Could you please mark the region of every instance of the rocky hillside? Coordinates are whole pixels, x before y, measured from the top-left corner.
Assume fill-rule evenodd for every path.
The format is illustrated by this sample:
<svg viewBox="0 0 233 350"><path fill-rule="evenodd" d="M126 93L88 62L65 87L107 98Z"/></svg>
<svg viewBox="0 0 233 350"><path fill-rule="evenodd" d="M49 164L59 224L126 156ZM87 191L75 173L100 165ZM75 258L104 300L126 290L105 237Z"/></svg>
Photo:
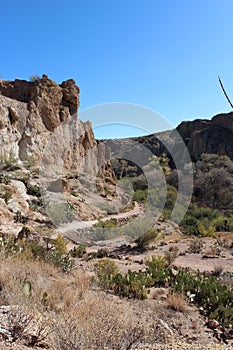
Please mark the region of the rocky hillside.
<svg viewBox="0 0 233 350"><path fill-rule="evenodd" d="M216 115L210 120L199 120L199 119L189 122L183 122L177 127L177 131L179 132L187 146L191 156L194 161L196 161L200 159L201 154L205 153L210 154L226 155L233 161L233 145L232 141L233 131L233 112L229 113Z"/></svg>
<svg viewBox="0 0 233 350"><path fill-rule="evenodd" d="M203 120L199 119L192 121L184 121L174 130L163 132L161 133L121 140L104 140L105 144L109 146L115 158L112 162L114 170L118 177L141 175L142 171L141 166L147 165L150 156L153 154L160 157L163 153L167 154L170 159L170 167L175 168L174 160L183 158L182 142L184 142L189 152L191 160L195 162L200 160L202 154L211 154L226 155L233 161L233 112L229 113L216 115L210 120ZM138 161L132 161L132 156L135 152L135 146L145 146L150 152L148 156L144 156ZM181 162L180 165L183 166L185 162Z"/></svg>
<svg viewBox="0 0 233 350"><path fill-rule="evenodd" d="M111 200L115 197L115 180L109 160L109 152L103 143L97 144L92 129L91 122L81 122L78 117L79 97L79 89L76 85L74 80L68 80L59 85L44 75L41 79L31 82L22 80L8 81L0 81L0 218L0 231L7 232L9 228L15 233L19 232L23 222L31 221L30 226L36 221L47 222L53 211L55 217L53 221L56 225L65 220L72 220L77 214L80 220L89 220L101 215L101 209L97 204L104 198ZM59 202L64 205L65 211L60 212ZM54 207L49 207L51 200ZM47 208L43 208L46 200Z"/></svg>

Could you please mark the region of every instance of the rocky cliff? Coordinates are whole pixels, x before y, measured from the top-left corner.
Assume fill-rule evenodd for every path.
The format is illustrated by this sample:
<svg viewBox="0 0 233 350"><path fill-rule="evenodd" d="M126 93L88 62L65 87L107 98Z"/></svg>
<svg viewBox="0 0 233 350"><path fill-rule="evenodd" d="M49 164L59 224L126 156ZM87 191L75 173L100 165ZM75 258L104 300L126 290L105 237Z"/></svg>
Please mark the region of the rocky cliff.
<svg viewBox="0 0 233 350"><path fill-rule="evenodd" d="M199 119L189 122L183 122L177 127L177 131L179 132L187 146L193 161L196 161L200 159L201 154L205 153L210 154L226 155L233 160L233 112L228 113L216 115L210 120L199 120Z"/></svg>
<svg viewBox="0 0 233 350"><path fill-rule="evenodd" d="M31 82L22 80L8 81L0 81L0 205L1 209L0 222L0 232L4 221L12 220L18 212L29 220L41 217L37 210L33 207L32 203L38 203L38 198L42 195L35 188L47 190L55 204L61 202L61 193L66 204L65 211L72 207L72 213L78 214L80 219L90 219L100 215L100 211L96 206L97 198L104 197L111 199L115 194L115 181L109 160L109 154L104 144L96 142L90 122L83 122L78 119L79 96L79 89L72 79L63 82L59 85L44 75L41 79ZM61 215L57 207L55 213L59 220ZM15 225L11 224L11 228Z"/></svg>
<svg viewBox="0 0 233 350"><path fill-rule="evenodd" d="M108 145L112 152L112 156L115 157L112 161L114 171L119 178L126 176L136 176L142 174L142 167L148 163L150 154L140 157L142 158L132 163L132 154L135 154L135 147L146 147L150 153L160 157L163 153L167 154L170 160L170 165L172 168L176 167L177 160L184 158L182 143L185 143L191 159L194 162L198 161L203 153L211 154L226 155L233 161L233 112L216 115L210 120L205 120L197 119L193 121L184 121L174 130L164 132L145 136L121 140L105 140L106 145ZM177 163L183 167L186 160Z"/></svg>
<svg viewBox="0 0 233 350"><path fill-rule="evenodd" d="M56 151L53 155L56 157L61 155L63 144L69 145L64 156L64 163L67 168L77 167L84 155L88 153L88 150L95 148L96 144L90 123L83 123L77 119L77 115L79 103L79 89L73 80L68 80L59 85L52 81L44 74L43 78L34 82L16 80L12 82L8 81L0 81L0 137L1 151L2 155L11 153L11 155L22 161L27 161L29 157L33 157L38 164L42 159L44 153L52 135L61 133L60 143L56 144ZM72 136L63 131L68 128L72 129Z"/></svg>

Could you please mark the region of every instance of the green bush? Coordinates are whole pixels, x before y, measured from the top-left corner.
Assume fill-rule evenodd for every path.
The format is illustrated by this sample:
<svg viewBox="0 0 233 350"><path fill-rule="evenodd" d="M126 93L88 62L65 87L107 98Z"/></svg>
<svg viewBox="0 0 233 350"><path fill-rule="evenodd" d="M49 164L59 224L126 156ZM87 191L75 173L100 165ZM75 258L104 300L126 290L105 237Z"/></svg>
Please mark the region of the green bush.
<svg viewBox="0 0 233 350"><path fill-rule="evenodd" d="M7 205L12 197L12 190L8 188L0 188L0 197L1 199L2 197Z"/></svg>
<svg viewBox="0 0 233 350"><path fill-rule="evenodd" d="M58 267L63 271L61 272L67 273L73 269L74 265L74 260L70 258L68 254L61 256L58 252L54 251L50 251L47 256L46 259L47 262L52 264L57 267Z"/></svg>
<svg viewBox="0 0 233 350"><path fill-rule="evenodd" d="M11 152L8 154L4 153L3 155L1 152L0 157L0 164L2 164L4 169L10 171L18 170L20 168L18 164L18 159L14 156L13 152Z"/></svg>
<svg viewBox="0 0 233 350"><path fill-rule="evenodd" d="M149 273L153 279L153 281L154 285L159 286L166 286L170 285L170 282L173 277L173 274L171 269L167 267L167 263L165 258L161 256L157 255L159 256L154 256L150 259L145 262L148 268L147 269L147 273Z"/></svg>
<svg viewBox="0 0 233 350"><path fill-rule="evenodd" d="M138 189L140 190L136 190L133 195L132 201L138 202L140 203L144 203L146 202L148 193L147 190L142 190Z"/></svg>
<svg viewBox="0 0 233 350"><path fill-rule="evenodd" d="M214 236L216 231L220 230L225 227L229 229L229 220L223 216L218 210L214 210L210 208L206 207L199 207L192 205L184 217L181 223L181 227L186 233L190 235L205 236Z"/></svg>
<svg viewBox="0 0 233 350"><path fill-rule="evenodd" d="M61 257L65 255L67 251L67 241L63 238L61 234L58 234L57 238L54 241L54 246L57 254L61 256Z"/></svg>
<svg viewBox="0 0 233 350"><path fill-rule="evenodd" d="M157 236L158 235L158 231L156 229L152 229L150 230L137 239L135 241L136 245L137 243L137 248L144 248L149 245L150 242L154 240Z"/></svg>
<svg viewBox="0 0 233 350"><path fill-rule="evenodd" d="M170 287L174 292L182 294L187 297L199 307L203 307L208 318L215 318L224 327L231 327L233 320L233 292L227 286L222 284L216 276L208 276L206 273L196 272L191 273L187 268L166 268L167 263L164 257L154 255L151 259L146 261L147 268L145 272L140 271L136 272L129 271L125 275L118 273L115 263L109 259L104 259L96 265L97 274L100 285L112 290L118 295L129 298L145 299L147 296L147 288L154 286L159 287Z"/></svg>
<svg viewBox="0 0 233 350"><path fill-rule="evenodd" d="M142 300L147 298L147 292L146 288L150 285L152 285L152 279L150 274L147 274L140 271L138 272L133 272L129 270L127 274L123 275L119 273L114 276L111 282L111 286L115 293L118 295L129 298L133 298L140 299Z"/></svg>
<svg viewBox="0 0 233 350"><path fill-rule="evenodd" d="M3 183L5 185L9 185L11 181L8 175L4 174L0 174L0 183Z"/></svg>
<svg viewBox="0 0 233 350"><path fill-rule="evenodd" d="M80 243L80 244L77 245L79 246L75 246L70 252L71 257L76 258L82 258L86 253L86 248L87 248L85 244Z"/></svg>
<svg viewBox="0 0 233 350"><path fill-rule="evenodd" d="M110 287L112 284L113 277L118 273L118 269L114 261L113 261L110 259L106 258L99 261L99 262L95 264L95 270L97 274L99 284L103 287Z"/></svg>

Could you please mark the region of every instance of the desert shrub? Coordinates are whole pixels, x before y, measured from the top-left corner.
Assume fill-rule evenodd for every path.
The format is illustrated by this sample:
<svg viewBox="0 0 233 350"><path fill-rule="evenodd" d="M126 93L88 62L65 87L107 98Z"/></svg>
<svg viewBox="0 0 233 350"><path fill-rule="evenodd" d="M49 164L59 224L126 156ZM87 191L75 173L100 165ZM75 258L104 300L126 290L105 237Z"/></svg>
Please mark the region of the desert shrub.
<svg viewBox="0 0 233 350"><path fill-rule="evenodd" d="M103 259L95 265L97 275L99 284L103 287L113 290L115 294L129 298L145 299L147 295L146 287L152 284L152 280L150 274L146 274L140 271L138 272L133 272L129 270L125 275L118 273L118 269L113 261L109 259Z"/></svg>
<svg viewBox="0 0 233 350"><path fill-rule="evenodd" d="M204 308L207 316L216 319L225 326L229 326L233 320L233 295L232 291L228 289L226 285L222 285L218 279L214 276L207 276L203 273L191 274L188 270L184 269L180 269L176 275L172 284L172 288L177 292L187 295L188 293L193 295L195 303Z"/></svg>
<svg viewBox="0 0 233 350"><path fill-rule="evenodd" d="M41 186L35 185L31 185L29 182L26 187L27 187L27 193L30 195L37 197L41 197L43 192L41 188L39 187Z"/></svg>
<svg viewBox="0 0 233 350"><path fill-rule="evenodd" d="M111 284L114 276L118 273L118 269L114 261L110 259L106 258L99 261L99 262L95 264L95 269L98 279L99 284L104 287L109 287Z"/></svg>
<svg viewBox="0 0 233 350"><path fill-rule="evenodd" d="M34 185L30 183L30 177L28 176L23 176L16 178L20 181L23 182L26 187L27 191L27 194L32 195L30 196L40 197L44 194L44 190L43 188L36 184L34 184Z"/></svg>
<svg viewBox="0 0 233 350"><path fill-rule="evenodd" d="M96 223L96 227L101 228L107 228L105 229L112 228L116 228L117 226L117 220L115 219L109 219L111 220L101 221L103 220L98 220L97 225Z"/></svg>
<svg viewBox="0 0 233 350"><path fill-rule="evenodd" d="M186 302L183 295L182 294L174 293L169 293L166 300L169 307L170 308L176 311L179 311L184 312L186 308Z"/></svg>
<svg viewBox="0 0 233 350"><path fill-rule="evenodd" d="M103 296L92 296L94 297L89 297L72 310L63 313L51 322L55 335L53 350L75 350L94 349L92 350L106 349L121 350L133 348L137 344L144 339L144 335L145 331L140 322L133 322L127 314L126 310L112 302L107 301Z"/></svg>
<svg viewBox="0 0 233 350"><path fill-rule="evenodd" d="M27 222L28 218L21 213L21 211L17 211L14 216L14 222L19 223L25 224Z"/></svg>
<svg viewBox="0 0 233 350"><path fill-rule="evenodd" d="M165 268L167 267L167 263L165 258L161 256L157 256L155 255L150 259L146 260L147 270L147 272L152 276L154 285L159 286L157 287L168 285L170 280L173 276L172 270L169 268Z"/></svg>
<svg viewBox="0 0 233 350"><path fill-rule="evenodd" d="M36 160L34 156L33 155L29 155L27 158L27 166L30 168L35 166L36 164Z"/></svg>
<svg viewBox="0 0 233 350"><path fill-rule="evenodd" d="M126 179L132 184L134 191L141 190L147 190L148 186L147 180L144 174L142 174L136 177L133 177L129 179Z"/></svg>
<svg viewBox="0 0 233 350"><path fill-rule="evenodd" d="M31 347L31 348L38 345L48 337L51 332L51 329L48 320L38 309L29 304L24 304L16 306L12 306L6 314L7 323L7 327L11 341L12 342L23 341L24 344Z"/></svg>
<svg viewBox="0 0 233 350"><path fill-rule="evenodd" d="M201 206L206 205L213 209L225 210L232 209L232 205L233 173L233 163L228 157L209 154L203 154L200 161L197 162L195 166L196 170L195 173L194 190L194 194L196 202Z"/></svg>
<svg viewBox="0 0 233 350"><path fill-rule="evenodd" d="M31 82L35 82L41 80L41 77L38 75L31 75L29 79L30 79Z"/></svg>
<svg viewBox="0 0 233 350"><path fill-rule="evenodd" d="M162 270L164 269L166 265L166 261L165 258L159 255L155 255L150 259L146 260L146 264L150 270L151 269L152 269L156 271Z"/></svg>
<svg viewBox="0 0 233 350"><path fill-rule="evenodd" d="M115 219L110 219L110 220L103 221L105 220L98 220L97 224L95 226L92 230L92 238L93 236L95 240L105 240L113 238L115 236L118 226L117 220Z"/></svg>
<svg viewBox="0 0 233 350"><path fill-rule="evenodd" d="M108 249L106 248L101 248L97 250L95 257L101 259L107 257L108 257L109 253Z"/></svg>
<svg viewBox="0 0 233 350"><path fill-rule="evenodd" d="M86 253L86 248L87 248L85 244L79 243L81 244L79 244L73 248L70 252L71 257L76 258L74 257L78 258L82 258Z"/></svg>
<svg viewBox="0 0 233 350"><path fill-rule="evenodd" d="M16 239L14 235L10 235L10 233L7 238L3 237L1 240L1 244L0 249L1 255L7 257L13 255L14 255L19 252L20 247L19 246L16 241Z"/></svg>
<svg viewBox="0 0 233 350"><path fill-rule="evenodd" d="M142 218L138 217L131 222L121 228L120 226L119 230L119 234L127 235L130 239L135 241L135 239L137 239L150 230L154 226L153 223L153 218L150 219L148 216L146 221L144 218Z"/></svg>
<svg viewBox="0 0 233 350"><path fill-rule="evenodd" d="M204 236L214 236L217 229L221 228L220 222L224 222L225 220L218 210L214 210L210 208L206 207L199 207L192 205L184 217L181 223L181 226L186 233L191 235Z"/></svg>
<svg viewBox="0 0 233 350"><path fill-rule="evenodd" d="M219 216L214 219L213 218L212 224L216 231L220 232L221 231L230 231L230 229L231 219L228 217L224 217L223 215L219 215Z"/></svg>
<svg viewBox="0 0 233 350"><path fill-rule="evenodd" d="M166 200L165 205L165 209L172 211L172 210L174 207L175 203L177 199L177 190L174 186L168 185L167 188Z"/></svg>
<svg viewBox="0 0 233 350"><path fill-rule="evenodd" d="M62 256L56 251L50 251L47 256L46 259L47 262L52 264L57 267L58 267L63 271L61 272L67 273L71 271L73 269L74 265L74 260L71 258L70 258L69 254L64 255Z"/></svg>
<svg viewBox="0 0 233 350"><path fill-rule="evenodd" d="M159 232L155 229L152 229L150 230L137 239L135 241L136 245L137 243L137 248L143 248L149 245L149 243L157 237L158 233Z"/></svg>
<svg viewBox="0 0 233 350"><path fill-rule="evenodd" d="M147 190L139 190L141 189L137 190L134 192L132 200L140 203L145 203L147 199L147 194L148 196Z"/></svg>
<svg viewBox="0 0 233 350"><path fill-rule="evenodd" d="M102 203L98 205L99 209L103 211L104 211L108 212L106 213L110 215L113 214L118 214L118 212L116 208L113 204L109 203L105 202L107 203Z"/></svg>
<svg viewBox="0 0 233 350"><path fill-rule="evenodd" d="M201 252L203 248L203 242L199 239L195 239L191 241L189 245L188 252L196 254L201 253Z"/></svg>
<svg viewBox="0 0 233 350"><path fill-rule="evenodd" d="M127 274L123 275L119 273L114 276L111 282L111 287L117 295L123 296L123 297L140 299L142 300L147 298L147 290L146 288L154 284L150 274L148 273L144 273L140 271L138 272L129 270Z"/></svg>
<svg viewBox="0 0 233 350"><path fill-rule="evenodd" d="M170 266L175 260L178 256L179 254L179 248L176 246L171 246L168 251L165 251L164 256L165 254L165 259L167 263L168 266Z"/></svg>
<svg viewBox="0 0 233 350"><path fill-rule="evenodd" d="M5 185L9 185L11 181L8 175L4 174L0 174L0 183L3 183Z"/></svg>
<svg viewBox="0 0 233 350"><path fill-rule="evenodd" d="M2 164L3 168L4 169L10 171L18 170L20 168L18 164L18 159L14 156L13 152L11 152L8 154L4 153L3 155L1 152L0 157L0 164Z"/></svg>
<svg viewBox="0 0 233 350"><path fill-rule="evenodd" d="M67 241L63 238L61 234L58 234L57 238L55 239L53 243L57 254L61 256L64 256L67 251Z"/></svg>
<svg viewBox="0 0 233 350"><path fill-rule="evenodd" d="M12 197L13 193L11 188L7 188L7 187L5 188L0 188L0 197L1 199L2 197L7 205Z"/></svg>
<svg viewBox="0 0 233 350"><path fill-rule="evenodd" d="M3 239L1 247L0 246L1 255L8 257L9 256L15 257L23 260L25 259L30 260L37 259L45 262L55 266L59 268L66 273L72 270L74 266L74 260L70 257L68 253L65 253L65 248L66 242L59 238L58 241L54 240L54 244L51 250L46 247L37 240L16 240L15 236L10 236L6 239Z"/></svg>
<svg viewBox="0 0 233 350"><path fill-rule="evenodd" d="M206 228L203 224L199 224L198 227L198 231L200 236L205 237L215 237L216 233L216 230L214 226L212 225L208 225Z"/></svg>

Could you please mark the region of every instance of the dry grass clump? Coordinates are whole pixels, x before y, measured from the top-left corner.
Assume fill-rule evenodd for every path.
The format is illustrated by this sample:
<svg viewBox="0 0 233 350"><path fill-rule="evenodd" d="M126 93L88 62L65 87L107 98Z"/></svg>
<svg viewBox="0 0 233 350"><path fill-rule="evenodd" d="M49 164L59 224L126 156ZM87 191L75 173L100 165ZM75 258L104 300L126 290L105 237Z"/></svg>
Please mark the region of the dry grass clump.
<svg viewBox="0 0 233 350"><path fill-rule="evenodd" d="M231 232L225 232L221 234L220 233L218 240L219 245L220 245L226 248L232 248L233 246L233 233Z"/></svg>
<svg viewBox="0 0 233 350"><path fill-rule="evenodd" d="M117 350L130 349L132 345L143 339L144 331L142 325L131 320L124 309L117 306L112 301L106 300L106 295L93 293L90 289L90 278L78 269L66 274L42 261L9 257L0 261L0 297L2 305L8 305L5 317L6 328L8 329L8 340L34 346L46 339L54 350L66 350L105 349L109 348Z"/></svg>
<svg viewBox="0 0 233 350"><path fill-rule="evenodd" d="M223 274L224 270L224 266L222 264L219 264L215 265L213 270L212 273L213 276L219 277Z"/></svg>
<svg viewBox="0 0 233 350"><path fill-rule="evenodd" d="M165 251L164 256L166 261L169 267L172 263L173 263L178 256L179 254L179 248L175 245L171 245L168 251Z"/></svg>
<svg viewBox="0 0 233 350"><path fill-rule="evenodd" d="M144 329L142 325L132 320L121 307L106 299L104 295L97 296L90 293L85 299L81 301L72 309L67 310L59 315L57 315L53 321L53 327L55 335L53 345L53 350L81 350L88 349L92 350L107 349L121 350L126 349L131 349L131 346L143 340L144 336Z"/></svg>
<svg viewBox="0 0 233 350"><path fill-rule="evenodd" d="M11 306L8 310L5 315L6 324L5 325L7 329L8 333L8 339L13 343L19 341L24 344L28 346L33 347L38 345L42 345L46 339L48 339L51 333L51 329L48 318L48 315L40 310L40 311L34 306L30 304L26 305Z"/></svg>
<svg viewBox="0 0 233 350"><path fill-rule="evenodd" d="M53 266L44 262L36 260L24 260L13 257L0 261L0 299L2 305L16 305L24 303L29 298L31 303L39 305L48 309L57 309L69 306L74 300L74 298L78 301L83 295L88 288L90 283L90 278L81 271L77 270L74 270L68 274L61 273L60 271ZM29 286L27 291L25 288L25 283Z"/></svg>
<svg viewBox="0 0 233 350"><path fill-rule="evenodd" d="M110 296L101 291L95 292L90 287L90 278L83 272L75 269L65 274L59 269L43 261L30 259L23 259L17 256L0 260L0 300L7 310L4 317L8 334L8 341L21 343L34 348L42 342L47 343L51 350L95 350L104 349L120 350L131 349L141 343L151 343L159 341L165 341L170 335L169 331L164 328L164 324L153 316L153 322L143 321L143 317L139 319L133 308L128 307L127 301L121 301L116 297ZM2 315L0 319L2 327L3 320Z"/></svg>
<svg viewBox="0 0 233 350"><path fill-rule="evenodd" d="M218 257L220 255L221 251L221 249L215 245L212 245L206 248L206 249L202 251L202 256L203 258L208 257Z"/></svg>
<svg viewBox="0 0 233 350"><path fill-rule="evenodd" d="M202 240L197 238L191 241L188 249L188 253L198 254L201 253L202 250L204 245Z"/></svg>
<svg viewBox="0 0 233 350"><path fill-rule="evenodd" d="M176 311L184 312L186 310L186 306L187 306L186 302L182 294L174 293L169 293L166 300L167 301L169 308L170 308Z"/></svg>

